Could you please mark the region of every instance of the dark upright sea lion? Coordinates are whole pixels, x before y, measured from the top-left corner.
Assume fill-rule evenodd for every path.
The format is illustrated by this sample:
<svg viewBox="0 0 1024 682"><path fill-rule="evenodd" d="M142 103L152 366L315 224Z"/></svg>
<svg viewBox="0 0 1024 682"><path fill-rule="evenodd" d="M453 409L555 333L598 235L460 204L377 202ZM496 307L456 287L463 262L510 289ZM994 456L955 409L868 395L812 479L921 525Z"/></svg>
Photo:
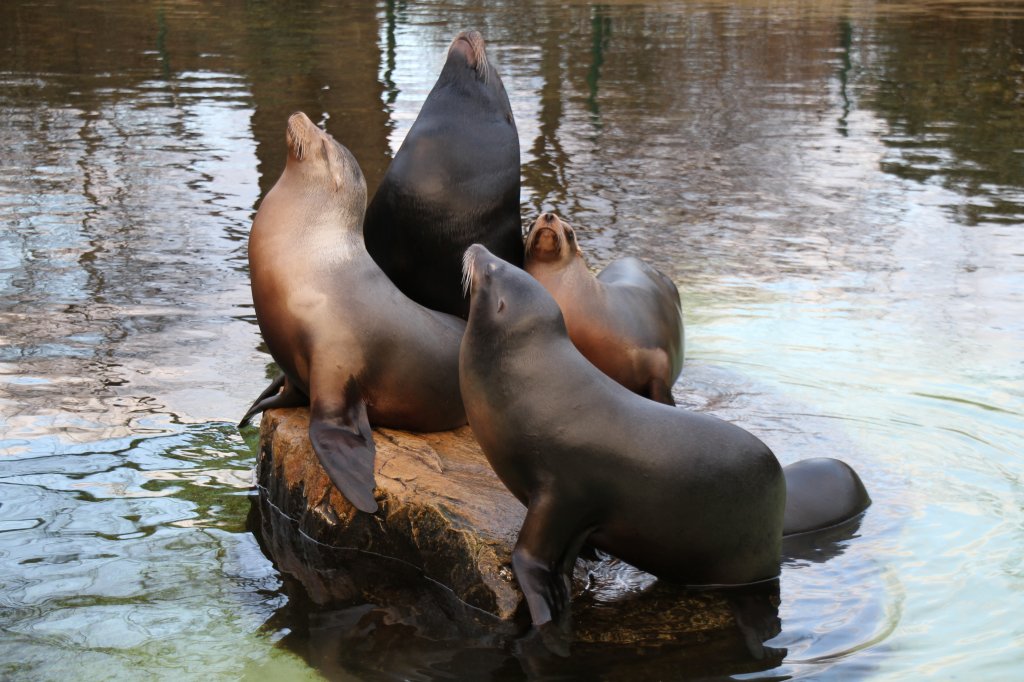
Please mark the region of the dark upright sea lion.
<svg viewBox="0 0 1024 682"><path fill-rule="evenodd" d="M630 390L662 403L675 405L670 389L682 370L684 346L681 304L677 288L669 278L641 260L629 257L613 261L595 277L587 266L572 226L548 211L531 223L525 246L524 266L552 295L561 309L570 338L583 355L604 372Z"/></svg>
<svg viewBox="0 0 1024 682"><path fill-rule="evenodd" d="M370 424L422 431L451 429L466 422L458 385L458 352L464 321L417 305L397 289L366 252L361 231L366 199L365 181L357 162L347 150L300 112L289 117L287 129L288 161L280 178L261 203L250 233L249 258L253 298L261 332L285 379L274 381L254 407L254 410L307 396L311 405L310 440L330 479L353 505L364 511L375 512L373 463L375 450ZM284 392L272 393L278 383Z"/></svg>
<svg viewBox="0 0 1024 682"><path fill-rule="evenodd" d="M788 482L771 449L747 431L716 418L652 402L619 385L583 357L570 341L558 304L536 280L474 244L465 254L465 284L471 292L471 310L460 353L460 380L469 422L490 464L504 484L528 509L513 555L513 569L525 596L535 626L564 625L568 614L570 571L584 542L662 578L689 585L743 585L778 576ZM818 527L836 522L832 514L819 520ZM846 509L849 518L864 508Z"/></svg>
<svg viewBox="0 0 1024 682"><path fill-rule="evenodd" d="M364 230L367 250L384 271L407 296L430 308L465 317L469 307L461 288L461 257L471 243L482 243L499 256L516 265L522 264L519 140L510 105L500 77L488 61L482 36L474 30L460 33L449 46L446 64L368 206Z"/></svg>

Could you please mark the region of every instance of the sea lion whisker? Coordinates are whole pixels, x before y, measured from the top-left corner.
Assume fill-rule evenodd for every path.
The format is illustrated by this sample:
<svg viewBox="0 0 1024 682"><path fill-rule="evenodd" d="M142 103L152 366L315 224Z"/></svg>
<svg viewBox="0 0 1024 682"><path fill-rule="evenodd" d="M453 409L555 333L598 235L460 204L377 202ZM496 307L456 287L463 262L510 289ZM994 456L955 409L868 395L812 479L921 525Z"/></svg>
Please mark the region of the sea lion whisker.
<svg viewBox="0 0 1024 682"><path fill-rule="evenodd" d="M469 248L464 252L463 261L462 286L462 292L464 297L468 295L474 275L475 261L473 254Z"/></svg>
<svg viewBox="0 0 1024 682"><path fill-rule="evenodd" d="M460 40L464 40L469 46L472 54L473 64L473 69L484 84L490 84L491 76L489 66L489 61L486 52L485 42L478 31L471 29L459 33L449 44L447 52L450 52L453 46Z"/></svg>

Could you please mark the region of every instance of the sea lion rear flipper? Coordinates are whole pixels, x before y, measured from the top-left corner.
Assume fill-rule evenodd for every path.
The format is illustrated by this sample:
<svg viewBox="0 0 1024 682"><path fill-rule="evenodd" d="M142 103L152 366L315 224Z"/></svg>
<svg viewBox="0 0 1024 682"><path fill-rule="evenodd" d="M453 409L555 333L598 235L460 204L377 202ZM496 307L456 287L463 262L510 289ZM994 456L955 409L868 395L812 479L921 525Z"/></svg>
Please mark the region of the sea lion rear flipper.
<svg viewBox="0 0 1024 682"><path fill-rule="evenodd" d="M354 377L349 377L343 391L331 391L321 385L312 390L311 417L309 431L310 440L320 462L334 485L357 509L369 513L377 512L378 506L373 494L375 488L374 469L375 447L364 401Z"/></svg>
<svg viewBox="0 0 1024 682"><path fill-rule="evenodd" d="M286 381L286 377L283 373L273 381L254 402L238 424L238 428L245 426L253 416L268 409L287 407L294 407L308 404L308 398ZM283 384L284 389L280 390Z"/></svg>
<svg viewBox="0 0 1024 682"><path fill-rule="evenodd" d="M575 522L579 516L560 508L551 496L542 496L530 503L512 555L513 570L526 599L534 626L538 628L546 645L555 654L567 656L569 652L569 605L571 597L571 571L577 557L590 531L580 532Z"/></svg>
<svg viewBox="0 0 1024 682"><path fill-rule="evenodd" d="M237 427L241 428L256 414L262 410L258 407L260 403L270 397L276 394L284 384L286 376L282 373L275 378L261 393L254 401L240 421Z"/></svg>
<svg viewBox="0 0 1024 682"><path fill-rule="evenodd" d="M647 397L655 401L674 407L676 406L671 390L671 386L667 385L664 380L656 378L649 381L647 392Z"/></svg>
<svg viewBox="0 0 1024 682"><path fill-rule="evenodd" d="M864 511L872 502L858 474L848 465L840 460L826 457L801 460L787 466L783 470L786 479L787 493L782 535L787 536L825 529L846 522Z"/></svg>

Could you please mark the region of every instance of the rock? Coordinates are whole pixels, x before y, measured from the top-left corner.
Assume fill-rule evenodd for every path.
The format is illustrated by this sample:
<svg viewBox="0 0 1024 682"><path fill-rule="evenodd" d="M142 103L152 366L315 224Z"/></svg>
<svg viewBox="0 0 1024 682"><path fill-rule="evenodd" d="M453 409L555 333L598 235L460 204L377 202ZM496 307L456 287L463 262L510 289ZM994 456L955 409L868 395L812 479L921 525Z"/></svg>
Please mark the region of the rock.
<svg viewBox="0 0 1024 682"><path fill-rule="evenodd" d="M307 434L309 417L306 407L267 411L262 418L256 473L261 496L295 522L298 531L315 542L334 549L348 549L393 558L418 568L429 578L445 586L467 604L506 620L511 619L522 599L510 570L510 553L526 510L503 486L488 465L468 427L432 434L415 434L389 429L375 429L377 497L381 510L372 515L358 512L331 483L310 445ZM309 591L315 602L326 603L347 597L337 586L323 586Z"/></svg>
<svg viewBox="0 0 1024 682"><path fill-rule="evenodd" d="M461 623L488 621L491 634L524 631L529 617L511 570L511 552L526 509L505 489L488 464L468 427L442 433L418 434L375 428L377 498L381 510L373 515L357 512L331 483L320 466L308 440L307 408L270 410L262 416L256 470L261 516L257 533L266 552L283 572L298 580L315 606L387 602L399 589L418 615L431 611L421 596L409 597L408 585L424 586L423 576L444 587L429 599L449 615L444 626L453 631L452 637L469 636ZM734 602L717 592L692 592L654 582L651 577L614 560L581 561L576 568L575 641L579 644L639 646L704 642L727 633L737 634ZM778 607L777 590L771 599L762 629L772 630Z"/></svg>

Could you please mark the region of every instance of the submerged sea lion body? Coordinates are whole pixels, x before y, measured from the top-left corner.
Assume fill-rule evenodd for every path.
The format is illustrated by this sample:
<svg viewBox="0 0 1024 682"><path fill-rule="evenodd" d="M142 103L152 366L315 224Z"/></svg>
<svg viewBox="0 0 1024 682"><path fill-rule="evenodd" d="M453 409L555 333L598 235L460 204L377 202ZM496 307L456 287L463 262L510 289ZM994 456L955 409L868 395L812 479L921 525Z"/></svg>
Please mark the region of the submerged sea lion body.
<svg viewBox="0 0 1024 682"><path fill-rule="evenodd" d="M679 294L673 282L659 271L636 258L623 258L612 262L595 277L588 268L572 227L551 212L540 215L531 225L525 244L524 268L540 282L555 299L561 309L570 338L583 355L609 376L631 390L659 402L674 405L671 388L682 370L684 347L683 324Z"/></svg>
<svg viewBox="0 0 1024 682"><path fill-rule="evenodd" d="M500 78L487 58L483 39L477 31L464 31L452 41L443 70L388 169L367 210L364 230L366 247L379 266L406 295L428 308L466 317L469 305L461 289L461 258L471 243L483 243L499 256L519 266L522 262L519 140L509 101Z"/></svg>
<svg viewBox="0 0 1024 682"><path fill-rule="evenodd" d="M288 121L289 158L280 178L261 203L250 234L249 256L254 304L262 335L284 375L282 393L261 396L263 408L308 395L311 408L310 440L323 467L346 498L362 511L375 511L373 470L374 446L369 424L423 431L449 430L466 422L458 384L458 350L464 323L456 317L431 311L411 301L397 289L366 252L361 231L366 195L362 173L351 153L299 112Z"/></svg>

